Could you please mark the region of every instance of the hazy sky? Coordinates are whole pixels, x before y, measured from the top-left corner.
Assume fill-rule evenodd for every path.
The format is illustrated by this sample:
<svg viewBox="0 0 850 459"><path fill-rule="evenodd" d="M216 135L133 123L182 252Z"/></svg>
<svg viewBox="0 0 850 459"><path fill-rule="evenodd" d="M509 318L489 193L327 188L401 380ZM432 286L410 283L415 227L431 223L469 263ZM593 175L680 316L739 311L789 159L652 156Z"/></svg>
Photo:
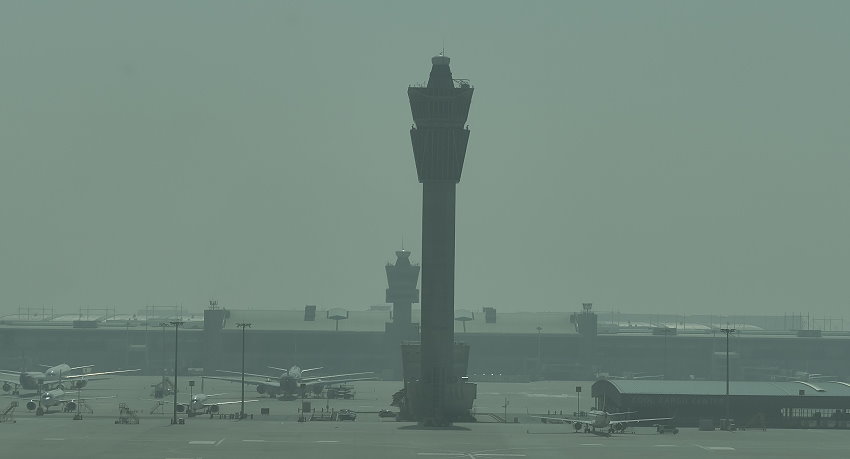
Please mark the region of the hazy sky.
<svg viewBox="0 0 850 459"><path fill-rule="evenodd" d="M469 78L476 89L469 118L471 134L463 178L458 188L456 304L471 309L572 311L588 300L604 311L676 313L718 312L842 314L848 306L850 246L850 154L850 2L750 1L425 2L104 1L0 2L0 313L28 305L74 311L83 304L132 311L150 304L202 308L211 296L230 307L299 308L306 304L357 309L384 302L385 266L403 241L419 261L421 196L408 133L411 122L406 86L427 80L431 58L445 44L455 78Z"/></svg>

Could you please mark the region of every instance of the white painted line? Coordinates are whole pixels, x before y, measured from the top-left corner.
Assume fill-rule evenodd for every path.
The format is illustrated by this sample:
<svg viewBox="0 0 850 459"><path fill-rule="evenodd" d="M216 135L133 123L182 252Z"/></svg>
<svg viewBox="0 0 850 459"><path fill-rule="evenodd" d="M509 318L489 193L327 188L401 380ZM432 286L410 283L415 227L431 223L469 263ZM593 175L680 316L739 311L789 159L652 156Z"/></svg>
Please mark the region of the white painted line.
<svg viewBox="0 0 850 459"><path fill-rule="evenodd" d="M462 457L467 456L466 454L460 453L437 453L419 452L421 453L417 453L417 455L424 456L443 456Z"/></svg>
<svg viewBox="0 0 850 459"><path fill-rule="evenodd" d="M294 441L286 440L276 440L254 439L244 439L241 441L245 442L254 443L266 443L264 442L273 443L290 443Z"/></svg>
<svg viewBox="0 0 850 459"><path fill-rule="evenodd" d="M220 439L217 443L216 441L215 445L218 446L226 439L224 438Z"/></svg>
<svg viewBox="0 0 850 459"><path fill-rule="evenodd" d="M708 446L698 445L698 444L694 446L696 446L702 449L712 451L734 451L735 449L736 448L725 446Z"/></svg>
<svg viewBox="0 0 850 459"><path fill-rule="evenodd" d="M602 444L596 443L583 443L585 444L580 444L580 446L603 446Z"/></svg>
<svg viewBox="0 0 850 459"><path fill-rule="evenodd" d="M488 456L503 457L524 457L527 455L523 454L519 454L497 453L473 453L472 455L476 457Z"/></svg>
<svg viewBox="0 0 850 459"><path fill-rule="evenodd" d="M189 441L188 444L193 445L216 445L216 441Z"/></svg>
<svg viewBox="0 0 850 459"><path fill-rule="evenodd" d="M319 440L314 442L318 443L339 443L339 441L337 440Z"/></svg>
<svg viewBox="0 0 850 459"><path fill-rule="evenodd" d="M58 438L48 437L50 438L45 438L42 440L47 441L63 441L66 439L64 438Z"/></svg>
<svg viewBox="0 0 850 459"><path fill-rule="evenodd" d="M676 447L679 445L665 444L660 444L656 445L653 446L657 447Z"/></svg>

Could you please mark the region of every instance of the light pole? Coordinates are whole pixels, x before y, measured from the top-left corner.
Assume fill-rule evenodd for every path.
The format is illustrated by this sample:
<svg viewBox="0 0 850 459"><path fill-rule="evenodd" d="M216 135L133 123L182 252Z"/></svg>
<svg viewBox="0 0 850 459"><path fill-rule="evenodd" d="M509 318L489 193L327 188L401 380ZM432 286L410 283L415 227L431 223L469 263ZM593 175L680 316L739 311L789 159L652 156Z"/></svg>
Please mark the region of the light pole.
<svg viewBox="0 0 850 459"><path fill-rule="evenodd" d="M730 385L729 383L730 379L729 352L729 336L737 330L733 328L722 328L719 330L726 335L726 395L725 399L726 421L727 429L729 429L730 407Z"/></svg>
<svg viewBox="0 0 850 459"><path fill-rule="evenodd" d="M663 329L664 339L664 358L663 379L666 380L668 379L668 337L674 329L671 328L665 325Z"/></svg>
<svg viewBox="0 0 850 459"><path fill-rule="evenodd" d="M245 329L251 327L252 323L237 323L236 326L242 328L242 358L241 381L241 399L240 420L245 418L245 412L244 408L245 398Z"/></svg>
<svg viewBox="0 0 850 459"><path fill-rule="evenodd" d="M172 424L177 424L177 410L178 366L178 329L184 322L179 320L175 320L175 321L168 322L175 327L175 353L174 358L175 362L174 375L174 388L173 409L173 413Z"/></svg>
<svg viewBox="0 0 850 459"><path fill-rule="evenodd" d="M166 386L165 382L167 369L166 366L166 329L170 324L163 322L159 324L162 328L162 358L161 362L162 374L162 388L164 392Z"/></svg>
<svg viewBox="0 0 850 459"><path fill-rule="evenodd" d="M538 331L537 342L537 359L538 373L538 377L541 377L542 369L542 358L541 337L541 333L543 329L541 326L537 326L536 329Z"/></svg>
<svg viewBox="0 0 850 459"><path fill-rule="evenodd" d="M577 409L576 416L581 416L580 405L580 398L582 390L582 386L576 386L575 390L576 392L577 405Z"/></svg>

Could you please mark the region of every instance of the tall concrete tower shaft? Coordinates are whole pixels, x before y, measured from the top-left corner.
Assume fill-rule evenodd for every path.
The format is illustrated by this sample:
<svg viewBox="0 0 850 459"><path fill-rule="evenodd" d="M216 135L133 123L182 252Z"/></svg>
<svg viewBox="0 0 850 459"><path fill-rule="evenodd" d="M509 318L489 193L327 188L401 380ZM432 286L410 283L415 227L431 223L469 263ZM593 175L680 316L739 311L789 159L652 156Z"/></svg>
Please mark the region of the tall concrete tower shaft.
<svg viewBox="0 0 850 459"><path fill-rule="evenodd" d="M460 180L470 131L465 126L474 89L464 80L453 80L449 64L450 58L440 55L432 58L432 67L426 87L408 87L408 94L415 127L410 130L413 151L419 180L423 185L421 281L421 380L423 384L423 406L425 410L420 420L429 423L449 423L446 404L446 388L458 380L453 367L454 346L455 213L456 185Z"/></svg>

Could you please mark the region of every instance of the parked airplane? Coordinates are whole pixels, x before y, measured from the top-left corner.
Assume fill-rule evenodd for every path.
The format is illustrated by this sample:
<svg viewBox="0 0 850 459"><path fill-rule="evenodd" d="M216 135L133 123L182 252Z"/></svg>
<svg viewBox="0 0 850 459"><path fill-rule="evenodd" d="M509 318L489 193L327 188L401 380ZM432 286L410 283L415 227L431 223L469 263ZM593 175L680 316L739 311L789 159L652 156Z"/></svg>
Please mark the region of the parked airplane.
<svg viewBox="0 0 850 459"><path fill-rule="evenodd" d="M140 371L140 369L107 371L103 372L93 372L74 373L78 371L91 369L92 365L73 367L63 363L55 366L46 366L45 372L16 372L4 370L0 370L0 381L4 392L11 392L15 395L19 394L21 388L34 391L49 390L57 388L78 389L86 386L91 377L134 372ZM18 380L6 379L18 375Z"/></svg>
<svg viewBox="0 0 850 459"><path fill-rule="evenodd" d="M568 423L573 425L576 431L583 429L587 433L595 433L597 429L601 429L608 428L608 433L621 432L629 425L643 422L654 421L671 420L671 417L663 418L625 419L613 419L616 417L632 413L633 412L610 413L599 410L590 410L588 413L590 419L571 419L556 417L535 416L545 422Z"/></svg>
<svg viewBox="0 0 850 459"><path fill-rule="evenodd" d="M115 396L91 397L83 397L77 398L69 397L67 393L62 389L55 389L44 392L38 400L30 400L26 405L27 409L31 411L35 410L35 415L40 416L48 413L51 407L61 405L64 412L71 412L77 409L78 404L90 400L115 398Z"/></svg>
<svg viewBox="0 0 850 459"><path fill-rule="evenodd" d="M210 398L225 395L224 393L216 394L204 394L194 394L188 403L179 403L177 406L177 411L181 413L186 412L190 417L199 414L213 414L219 412L219 407L225 405L240 404L242 401L231 401L213 402L209 401ZM260 400L245 400L245 403L257 402Z"/></svg>
<svg viewBox="0 0 850 459"><path fill-rule="evenodd" d="M320 393L325 386L335 384L340 384L348 382L376 379L373 372L363 372L321 376L304 376L305 373L321 369L323 367L305 369L295 366L288 369L268 366L272 369L282 371L280 376L245 373L246 376L264 378L264 381L254 380L245 380L245 384L254 385L258 393L287 400L296 399L300 393L301 386L316 393ZM204 378L241 383L241 379L210 376ZM241 375L242 372L222 370L218 372Z"/></svg>

